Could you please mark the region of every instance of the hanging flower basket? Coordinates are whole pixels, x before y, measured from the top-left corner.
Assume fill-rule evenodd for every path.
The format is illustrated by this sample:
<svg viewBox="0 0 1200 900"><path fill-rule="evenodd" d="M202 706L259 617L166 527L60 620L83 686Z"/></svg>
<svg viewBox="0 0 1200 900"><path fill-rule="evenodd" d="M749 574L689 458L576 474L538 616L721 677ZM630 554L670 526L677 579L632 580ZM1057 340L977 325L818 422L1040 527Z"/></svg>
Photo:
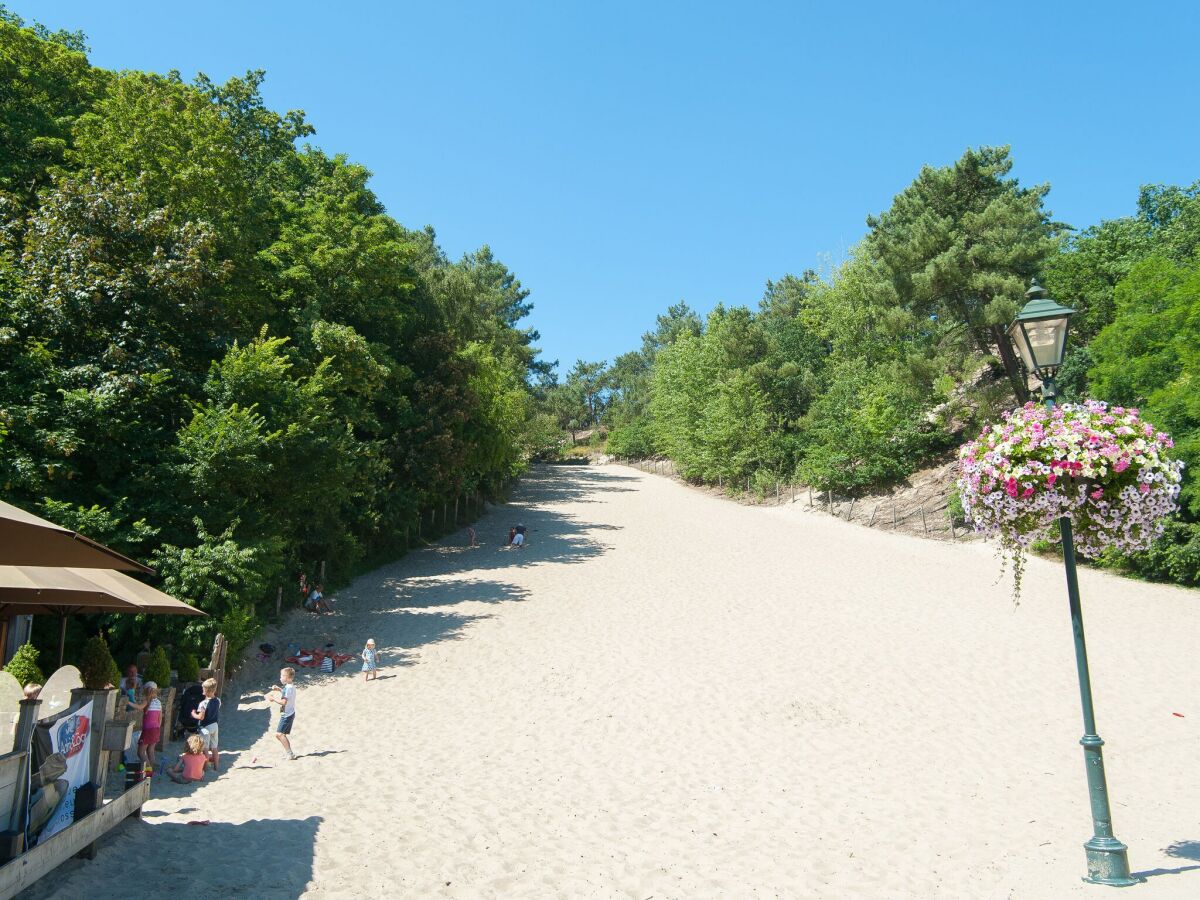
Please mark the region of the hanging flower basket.
<svg viewBox="0 0 1200 900"><path fill-rule="evenodd" d="M958 486L966 519L977 533L999 537L1001 552L1012 557L1018 594L1025 551L1034 540L1060 541L1056 522L1064 516L1071 521L1076 550L1092 558L1110 548L1125 552L1147 549L1165 528L1167 519L1177 511L1183 462L1171 459L1172 438L1140 419L1139 411L1089 400L1081 404L1064 404L1051 409L1031 402L1005 415L1002 422L986 426L978 438L960 447Z"/></svg>

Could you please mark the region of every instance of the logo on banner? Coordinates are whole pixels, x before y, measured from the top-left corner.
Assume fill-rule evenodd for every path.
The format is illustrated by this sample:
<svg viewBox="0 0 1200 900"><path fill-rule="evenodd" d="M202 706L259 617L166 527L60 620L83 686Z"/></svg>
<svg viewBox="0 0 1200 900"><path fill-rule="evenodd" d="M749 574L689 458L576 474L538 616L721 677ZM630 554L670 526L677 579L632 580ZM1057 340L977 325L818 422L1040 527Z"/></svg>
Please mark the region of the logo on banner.
<svg viewBox="0 0 1200 900"><path fill-rule="evenodd" d="M63 754L65 758L69 759L79 753L86 745L89 732L90 720L88 716L79 712L64 719L58 724L55 743L57 750Z"/></svg>

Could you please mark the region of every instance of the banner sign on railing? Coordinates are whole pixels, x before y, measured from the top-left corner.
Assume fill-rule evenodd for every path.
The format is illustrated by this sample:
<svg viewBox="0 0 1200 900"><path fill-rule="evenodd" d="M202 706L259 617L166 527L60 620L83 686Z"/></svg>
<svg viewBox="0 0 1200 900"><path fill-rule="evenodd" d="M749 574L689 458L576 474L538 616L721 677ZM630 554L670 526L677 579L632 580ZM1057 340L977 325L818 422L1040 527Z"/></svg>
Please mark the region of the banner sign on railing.
<svg viewBox="0 0 1200 900"><path fill-rule="evenodd" d="M75 818L75 796L78 789L88 783L91 752L93 701L90 699L38 724L35 730L31 750L31 776L28 844L32 846L71 825Z"/></svg>

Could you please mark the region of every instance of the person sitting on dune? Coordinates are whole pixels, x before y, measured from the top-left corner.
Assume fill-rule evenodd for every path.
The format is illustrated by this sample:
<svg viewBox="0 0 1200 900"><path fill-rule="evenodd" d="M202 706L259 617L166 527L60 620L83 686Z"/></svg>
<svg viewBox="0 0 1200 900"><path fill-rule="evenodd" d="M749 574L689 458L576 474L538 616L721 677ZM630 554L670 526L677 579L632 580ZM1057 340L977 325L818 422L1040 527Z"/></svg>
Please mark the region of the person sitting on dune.
<svg viewBox="0 0 1200 900"><path fill-rule="evenodd" d="M518 524L510 529L510 546L519 549L523 547L525 543L525 536L526 528L523 524Z"/></svg>
<svg viewBox="0 0 1200 900"><path fill-rule="evenodd" d="M304 604L306 609L319 614L323 612L327 613L332 611L327 600L325 600L323 593L323 585L318 584L314 586Z"/></svg>

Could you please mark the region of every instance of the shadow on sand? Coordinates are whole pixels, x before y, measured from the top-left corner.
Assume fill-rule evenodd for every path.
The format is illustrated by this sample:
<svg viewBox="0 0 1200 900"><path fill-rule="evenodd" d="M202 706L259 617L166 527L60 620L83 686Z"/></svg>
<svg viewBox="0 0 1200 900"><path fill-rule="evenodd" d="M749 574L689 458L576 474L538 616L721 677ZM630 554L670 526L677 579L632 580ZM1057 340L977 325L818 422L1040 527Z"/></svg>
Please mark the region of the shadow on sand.
<svg viewBox="0 0 1200 900"><path fill-rule="evenodd" d="M1175 858L1186 859L1200 862L1200 841L1178 841L1165 848L1163 852L1168 856ZM1174 868L1159 868L1131 873L1134 878L1143 879L1165 875L1176 875L1191 871L1200 870L1200 864L1182 866Z"/></svg>
<svg viewBox="0 0 1200 900"><path fill-rule="evenodd" d="M466 546L465 528L371 573L335 596L334 614L315 617L297 610L288 621L286 634L274 640L278 647L293 641L303 647L321 648L333 640L338 652L358 654L368 634L376 640L384 674L417 663L414 651L424 646L462 638L470 624L491 615L483 611L459 612L446 608L471 603L494 605L527 600L529 591L504 579L503 571L530 563L578 564L603 554L609 548L596 536L617 527L566 514L556 507L563 503L602 502L604 493L636 490L636 476L590 467L535 466L515 487L508 503L493 505L474 526L481 542L475 547ZM274 710L264 706L263 688L277 681L279 668L287 664L278 653L254 670L253 660L242 673L241 683L261 685L260 689L243 692L236 713L227 702L221 735L222 767L254 768L244 753L270 731ZM310 685L362 677L360 660L356 655L332 673L296 666L297 684ZM371 624L349 646L334 627L348 615L367 616ZM504 549L509 527L519 522L527 527L528 545L522 550ZM155 792L178 797L190 793L198 785L176 785L165 779ZM172 764L183 745L174 745L165 757Z"/></svg>
<svg viewBox="0 0 1200 900"><path fill-rule="evenodd" d="M203 826L172 822L153 824L130 817L101 840L97 861L67 860L51 874L18 896L25 900L65 896L182 896L197 892L214 897L292 898L302 895L312 878L315 839L323 818L312 816L304 819L257 819L238 824L214 822ZM132 861L150 852L154 858L154 881L137 885L119 870L98 881L97 867L107 868L124 860Z"/></svg>

